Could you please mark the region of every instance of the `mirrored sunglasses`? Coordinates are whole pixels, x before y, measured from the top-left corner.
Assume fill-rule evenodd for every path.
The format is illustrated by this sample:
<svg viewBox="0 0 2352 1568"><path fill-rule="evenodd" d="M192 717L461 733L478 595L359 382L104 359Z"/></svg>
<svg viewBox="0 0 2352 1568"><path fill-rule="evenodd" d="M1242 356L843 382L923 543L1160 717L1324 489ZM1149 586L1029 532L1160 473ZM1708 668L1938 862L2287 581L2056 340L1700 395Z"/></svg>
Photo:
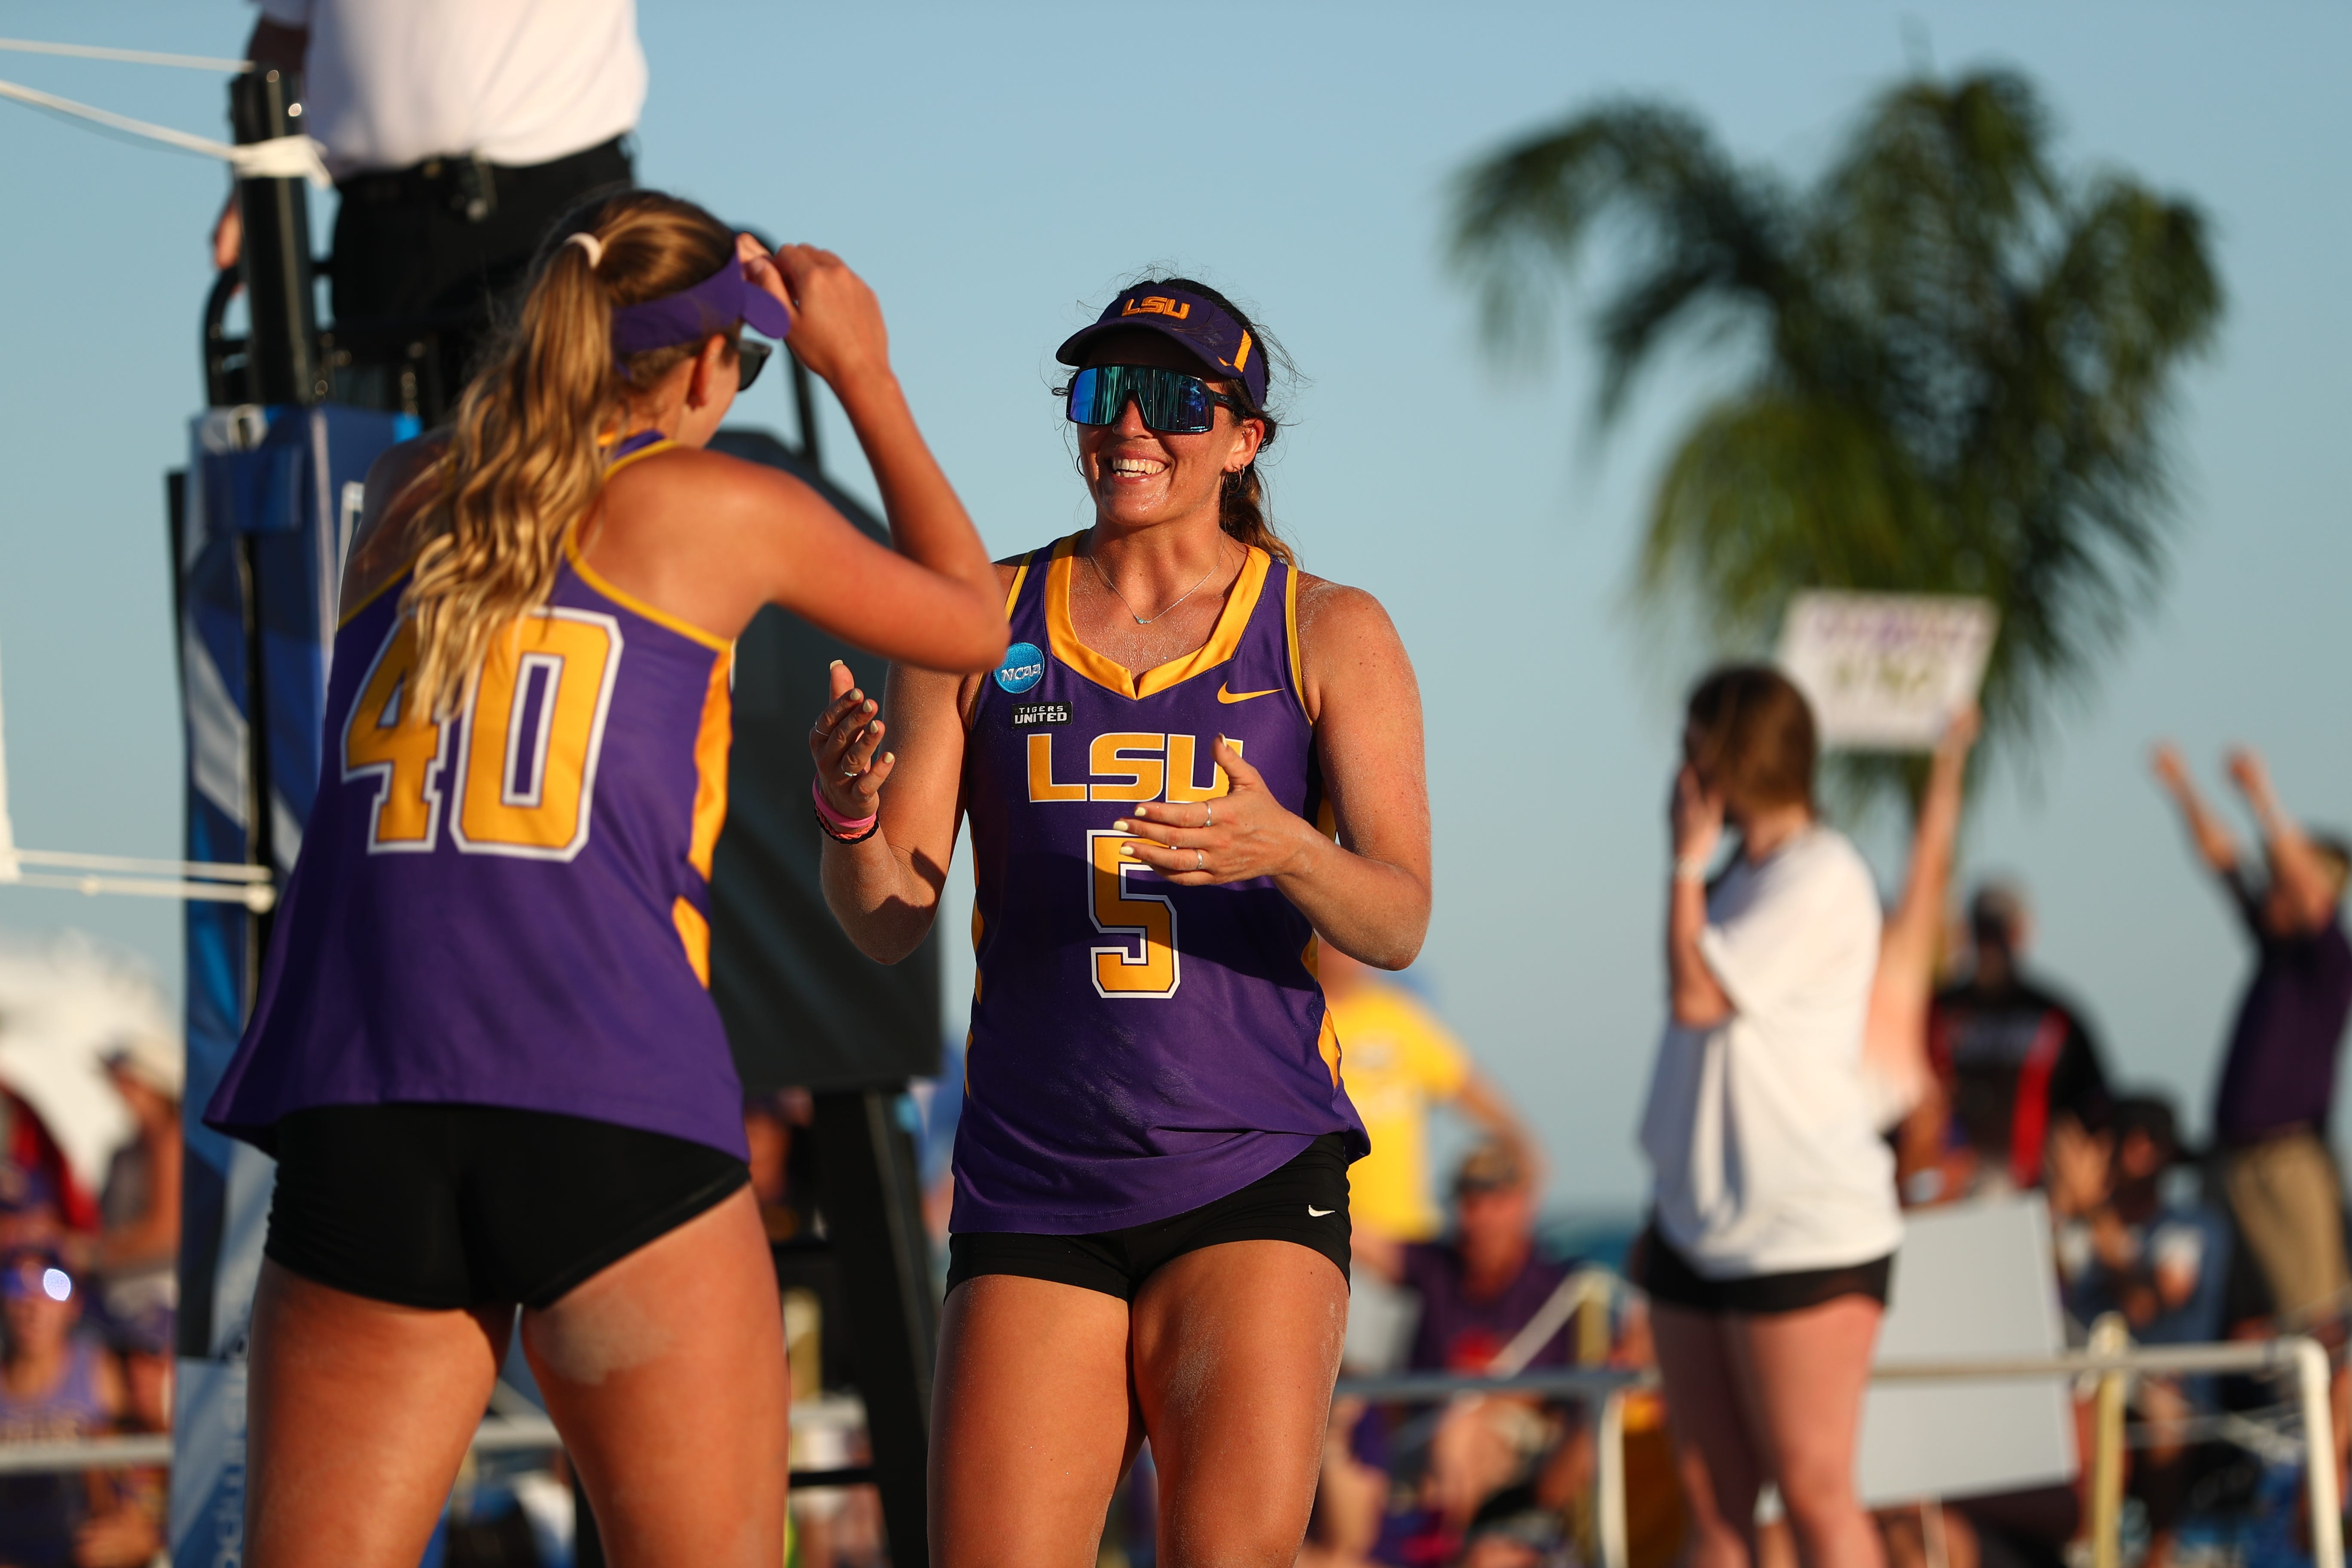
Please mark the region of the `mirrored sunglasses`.
<svg viewBox="0 0 2352 1568"><path fill-rule="evenodd" d="M1202 434L1213 428L1213 409L1220 405L1232 411L1237 420L1253 413L1242 401L1213 391L1203 378L1170 368L1108 364L1079 370L1066 389L1067 418L1079 425L1099 426L1117 423L1127 402L1134 401L1145 427L1160 434Z"/></svg>

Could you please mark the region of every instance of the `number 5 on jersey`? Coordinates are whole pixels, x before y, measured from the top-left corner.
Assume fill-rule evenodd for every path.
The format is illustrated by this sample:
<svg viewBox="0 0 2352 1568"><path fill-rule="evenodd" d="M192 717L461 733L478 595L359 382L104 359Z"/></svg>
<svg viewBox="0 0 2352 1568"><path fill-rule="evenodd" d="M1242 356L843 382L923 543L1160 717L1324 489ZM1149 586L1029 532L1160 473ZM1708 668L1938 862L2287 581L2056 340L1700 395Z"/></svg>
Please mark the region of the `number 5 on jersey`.
<svg viewBox="0 0 2352 1568"><path fill-rule="evenodd" d="M1177 945L1177 914L1172 900L1164 893L1141 892L1129 887L1129 873L1150 873L1151 868L1119 856L1120 846L1134 836L1108 830L1088 831L1089 910L1095 928L1105 935L1130 938L1133 942L1091 948L1094 987L1105 999L1133 998L1165 999L1174 996L1181 981L1181 962Z"/></svg>
<svg viewBox="0 0 2352 1568"><path fill-rule="evenodd" d="M458 809L451 836L460 851L569 861L588 840L595 772L623 639L613 616L553 607L524 616L515 634L496 638L466 711L455 726L434 722L406 700L418 652L413 619L402 618L363 677L342 736L342 777L347 783L373 777L378 784L367 839L370 852L430 852L438 838L448 742L456 733Z"/></svg>

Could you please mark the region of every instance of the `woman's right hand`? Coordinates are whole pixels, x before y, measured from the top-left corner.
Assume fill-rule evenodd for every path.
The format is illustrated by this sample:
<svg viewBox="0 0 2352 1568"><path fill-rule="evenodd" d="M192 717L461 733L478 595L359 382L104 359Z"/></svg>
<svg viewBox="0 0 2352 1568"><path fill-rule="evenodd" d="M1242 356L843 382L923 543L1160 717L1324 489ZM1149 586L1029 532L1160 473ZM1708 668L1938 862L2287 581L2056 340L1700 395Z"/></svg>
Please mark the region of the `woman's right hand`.
<svg viewBox="0 0 2352 1568"><path fill-rule="evenodd" d="M878 300L870 288L835 254L811 245L786 245L767 258L773 269L751 262L751 279L784 299L794 315L787 343L796 359L838 392L845 380L888 372L887 333Z"/></svg>
<svg viewBox="0 0 2352 1568"><path fill-rule="evenodd" d="M1669 810L1674 858L1677 863L1696 865L1712 860L1720 841L1725 813L1721 796L1706 789L1696 769L1685 763L1677 773Z"/></svg>
<svg viewBox="0 0 2352 1568"><path fill-rule="evenodd" d="M895 752L876 752L885 731L875 702L855 686L852 673L845 662L835 660L829 673L831 698L809 734L818 787L828 807L844 817L856 821L877 814L879 794L895 764Z"/></svg>

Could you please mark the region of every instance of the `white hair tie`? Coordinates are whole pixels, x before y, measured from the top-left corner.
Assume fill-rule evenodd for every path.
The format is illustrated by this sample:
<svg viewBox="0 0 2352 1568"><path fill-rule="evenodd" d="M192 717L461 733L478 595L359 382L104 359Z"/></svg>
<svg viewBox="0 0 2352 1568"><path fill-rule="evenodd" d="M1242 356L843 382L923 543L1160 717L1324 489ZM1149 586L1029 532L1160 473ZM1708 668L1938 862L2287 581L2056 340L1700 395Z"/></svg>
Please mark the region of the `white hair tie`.
<svg viewBox="0 0 2352 1568"><path fill-rule="evenodd" d="M587 255L592 271L600 267L604 253L604 244L594 234L583 231L568 236L565 243L579 246Z"/></svg>

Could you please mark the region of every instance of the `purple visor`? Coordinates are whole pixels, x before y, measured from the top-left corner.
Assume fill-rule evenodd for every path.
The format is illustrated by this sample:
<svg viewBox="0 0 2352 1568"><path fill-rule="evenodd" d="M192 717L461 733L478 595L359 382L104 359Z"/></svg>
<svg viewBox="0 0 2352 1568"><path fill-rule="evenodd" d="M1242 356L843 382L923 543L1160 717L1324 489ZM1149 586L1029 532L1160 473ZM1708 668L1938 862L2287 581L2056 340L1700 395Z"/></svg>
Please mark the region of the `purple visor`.
<svg viewBox="0 0 2352 1568"><path fill-rule="evenodd" d="M775 297L749 279L741 261L730 258L717 273L685 290L638 304L615 308L612 321L612 342L616 357L698 341L714 332L728 332L739 321L764 336L781 341L788 335L793 321L789 310Z"/></svg>

